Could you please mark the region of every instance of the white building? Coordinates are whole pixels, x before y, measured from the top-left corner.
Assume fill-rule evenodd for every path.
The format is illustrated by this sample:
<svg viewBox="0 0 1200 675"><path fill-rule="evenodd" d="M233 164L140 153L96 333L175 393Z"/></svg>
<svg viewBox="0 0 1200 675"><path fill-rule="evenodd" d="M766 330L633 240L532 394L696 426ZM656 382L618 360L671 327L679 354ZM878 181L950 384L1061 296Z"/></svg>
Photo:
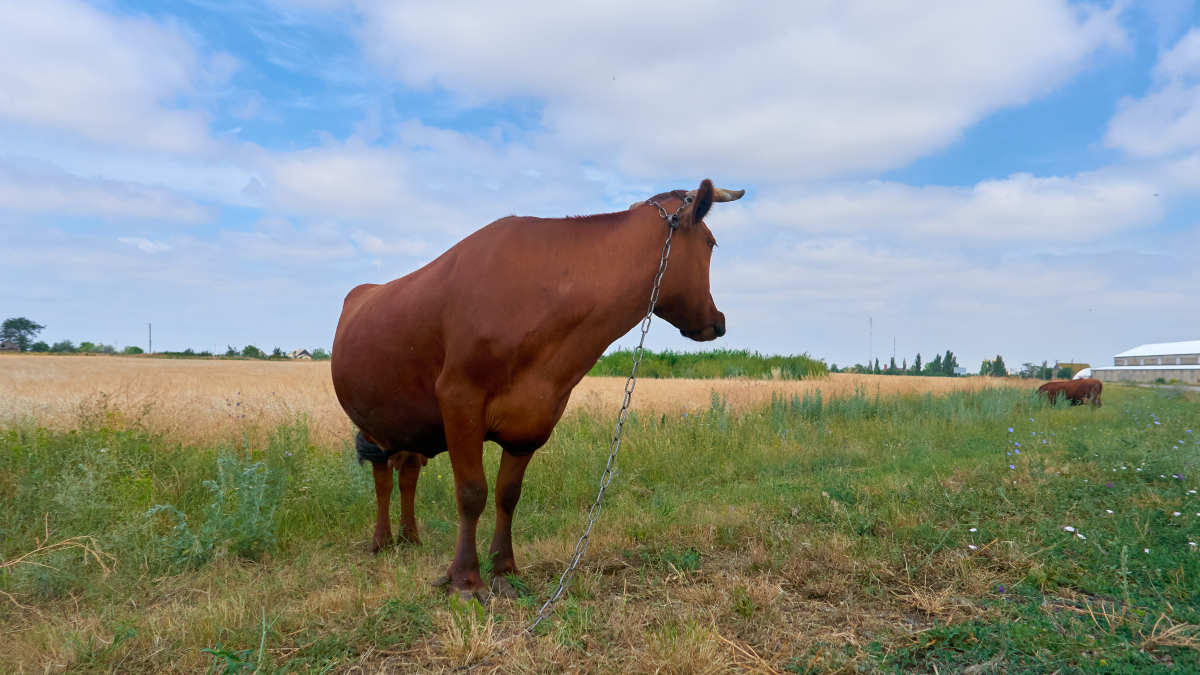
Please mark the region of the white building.
<svg viewBox="0 0 1200 675"><path fill-rule="evenodd" d="M1160 380L1167 382L1176 381L1187 384L1200 384L1200 340L1180 342L1145 344L1114 355L1114 365L1110 367L1098 367L1092 369L1092 376L1106 382L1154 382Z"/></svg>

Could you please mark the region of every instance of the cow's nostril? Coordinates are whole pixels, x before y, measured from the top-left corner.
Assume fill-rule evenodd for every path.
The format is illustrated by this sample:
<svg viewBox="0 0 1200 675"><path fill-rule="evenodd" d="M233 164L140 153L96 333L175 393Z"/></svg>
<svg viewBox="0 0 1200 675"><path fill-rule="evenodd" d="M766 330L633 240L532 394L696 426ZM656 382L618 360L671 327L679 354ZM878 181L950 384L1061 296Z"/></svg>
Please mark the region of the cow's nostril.
<svg viewBox="0 0 1200 675"><path fill-rule="evenodd" d="M718 338L723 336L726 332L725 323L722 321L714 324L714 333Z"/></svg>

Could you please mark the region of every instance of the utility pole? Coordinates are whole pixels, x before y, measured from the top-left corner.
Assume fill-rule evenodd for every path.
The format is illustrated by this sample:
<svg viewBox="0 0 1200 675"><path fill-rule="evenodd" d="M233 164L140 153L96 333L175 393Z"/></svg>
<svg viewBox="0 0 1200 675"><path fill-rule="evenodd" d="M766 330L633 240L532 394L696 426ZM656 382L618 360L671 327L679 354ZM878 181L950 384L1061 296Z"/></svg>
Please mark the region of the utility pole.
<svg viewBox="0 0 1200 675"><path fill-rule="evenodd" d="M873 361L873 317L868 316L869 330L869 353L867 363L868 368L870 368Z"/></svg>
<svg viewBox="0 0 1200 675"><path fill-rule="evenodd" d="M153 354L152 341L152 324L148 322L148 347L147 354Z"/></svg>

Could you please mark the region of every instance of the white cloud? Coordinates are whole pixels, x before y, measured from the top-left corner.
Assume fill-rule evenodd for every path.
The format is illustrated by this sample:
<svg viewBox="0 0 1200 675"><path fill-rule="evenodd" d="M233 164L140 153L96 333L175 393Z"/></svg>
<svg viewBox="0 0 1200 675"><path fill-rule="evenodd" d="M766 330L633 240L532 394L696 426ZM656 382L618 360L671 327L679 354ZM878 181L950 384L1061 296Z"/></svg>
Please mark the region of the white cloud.
<svg viewBox="0 0 1200 675"><path fill-rule="evenodd" d="M355 244L361 249L369 253L377 255L390 255L413 256L425 253L428 248L426 242L412 239L392 239L386 240L379 236L363 230L356 230L350 235Z"/></svg>
<svg viewBox="0 0 1200 675"><path fill-rule="evenodd" d="M1085 242L1157 221L1163 213L1154 180L1123 176L1111 171L1081 174L1069 177L1038 177L1022 173L1002 179L986 180L969 187L913 186L895 182L877 181L832 185L767 187L749 208L733 210L729 218L734 227L750 224L799 229L809 233L883 234L902 241L928 237L953 239L963 243L1009 241L1024 245L1043 242Z"/></svg>
<svg viewBox="0 0 1200 675"><path fill-rule="evenodd" d="M27 3L6 3L0 30L0 118L31 128L65 131L96 142L178 152L196 152L209 146L206 115L179 107L179 101L195 93L198 88L223 81L234 66L227 55L203 60L178 28L137 17L116 17L74 0L41 0Z"/></svg>
<svg viewBox="0 0 1200 675"><path fill-rule="evenodd" d="M119 237L117 241L133 246L146 253L153 254L168 251L172 249L171 245L160 242L154 242L144 238L138 237Z"/></svg>
<svg viewBox="0 0 1200 675"><path fill-rule="evenodd" d="M1154 70L1155 84L1150 92L1141 98L1126 98L1119 103L1117 113L1111 121L1105 139L1106 144L1138 157L1159 157L1200 147L1200 28L1194 28L1163 55Z"/></svg>
<svg viewBox="0 0 1200 675"><path fill-rule="evenodd" d="M348 238L337 224L323 223L301 228L293 227L291 223L279 217L270 217L259 221L253 230L244 232L226 231L221 234L223 248L243 258L287 265L298 263L339 260L355 257L355 251Z"/></svg>
<svg viewBox="0 0 1200 675"><path fill-rule="evenodd" d="M94 178L84 178L68 173L48 164L34 160L0 159L0 209L32 213L44 213L85 216L98 216L111 219L124 218L138 218L190 223L206 222L211 216L208 210L193 201L166 189L136 183Z"/></svg>
<svg viewBox="0 0 1200 675"><path fill-rule="evenodd" d="M894 335L898 343L897 358L953 349L964 366L974 370L982 359L1000 353L1013 364L1041 359L1084 360L1101 363L1125 347L1155 338L1180 339L1195 330L1195 319L1175 310L1190 303L1200 285L1200 272L1189 258L1194 248L1165 242L1160 252L1111 249L1081 253L1030 254L1020 250L972 255L953 247L923 247L833 235L797 239L779 235L760 249L730 257L721 251L713 258L713 296L727 318L727 344L784 353L808 351L841 364L865 361L868 350L868 316L874 319L874 354L886 362ZM667 346L686 349L687 343L676 339ZM1194 242L1200 231L1194 228L1187 239Z"/></svg>
<svg viewBox="0 0 1200 675"><path fill-rule="evenodd" d="M555 3L532 1L479 5L475 3L361 2L363 42L369 55L409 86L445 88L462 96L465 103L529 96L544 103L542 122L559 148L571 148L642 175L694 173L697 166L740 178L803 179L895 167L950 144L970 125L998 108L1023 103L1052 89L1079 71L1099 48L1125 42L1115 9L1102 11L1061 0L1007 0L992 3L932 2L890 6L872 2L810 3L633 2Z"/></svg>

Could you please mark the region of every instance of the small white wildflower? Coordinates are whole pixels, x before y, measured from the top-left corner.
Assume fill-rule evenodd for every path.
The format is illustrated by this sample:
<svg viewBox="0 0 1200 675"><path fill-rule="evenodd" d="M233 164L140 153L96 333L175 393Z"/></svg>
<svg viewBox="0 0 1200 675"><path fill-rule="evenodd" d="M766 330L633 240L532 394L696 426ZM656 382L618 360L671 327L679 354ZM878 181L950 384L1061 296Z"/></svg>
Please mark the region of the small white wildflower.
<svg viewBox="0 0 1200 675"><path fill-rule="evenodd" d="M1197 492L1198 491L1194 489L1190 489L1189 491L1188 489L1188 494L1196 494Z"/></svg>
<svg viewBox="0 0 1200 675"><path fill-rule="evenodd" d="M977 532L977 528L973 527L971 527L970 529L969 527L969 532L973 533Z"/></svg>
<svg viewBox="0 0 1200 675"><path fill-rule="evenodd" d="M1177 511L1176 511L1172 513L1173 517L1177 517L1181 515L1181 513Z"/></svg>
<svg viewBox="0 0 1200 675"><path fill-rule="evenodd" d="M1072 526L1067 525L1069 526L1064 526L1064 530L1071 533L1073 533L1077 530Z"/></svg>
<svg viewBox="0 0 1200 675"><path fill-rule="evenodd" d="M1082 540L1086 540L1086 536L1080 533L1076 533L1076 536Z"/></svg>
<svg viewBox="0 0 1200 675"><path fill-rule="evenodd" d="M1144 553L1148 554L1150 551L1150 549L1148 548L1144 548Z"/></svg>
<svg viewBox="0 0 1200 675"><path fill-rule="evenodd" d="M1106 513L1108 514L1112 514L1114 513L1112 509L1105 509Z"/></svg>
<svg viewBox="0 0 1200 675"><path fill-rule="evenodd" d="M1193 547L1197 547L1197 543L1193 541L1188 541L1189 545Z"/></svg>
<svg viewBox="0 0 1200 675"><path fill-rule="evenodd" d="M977 550L977 546L972 544L968 544L968 548L971 550Z"/></svg>

